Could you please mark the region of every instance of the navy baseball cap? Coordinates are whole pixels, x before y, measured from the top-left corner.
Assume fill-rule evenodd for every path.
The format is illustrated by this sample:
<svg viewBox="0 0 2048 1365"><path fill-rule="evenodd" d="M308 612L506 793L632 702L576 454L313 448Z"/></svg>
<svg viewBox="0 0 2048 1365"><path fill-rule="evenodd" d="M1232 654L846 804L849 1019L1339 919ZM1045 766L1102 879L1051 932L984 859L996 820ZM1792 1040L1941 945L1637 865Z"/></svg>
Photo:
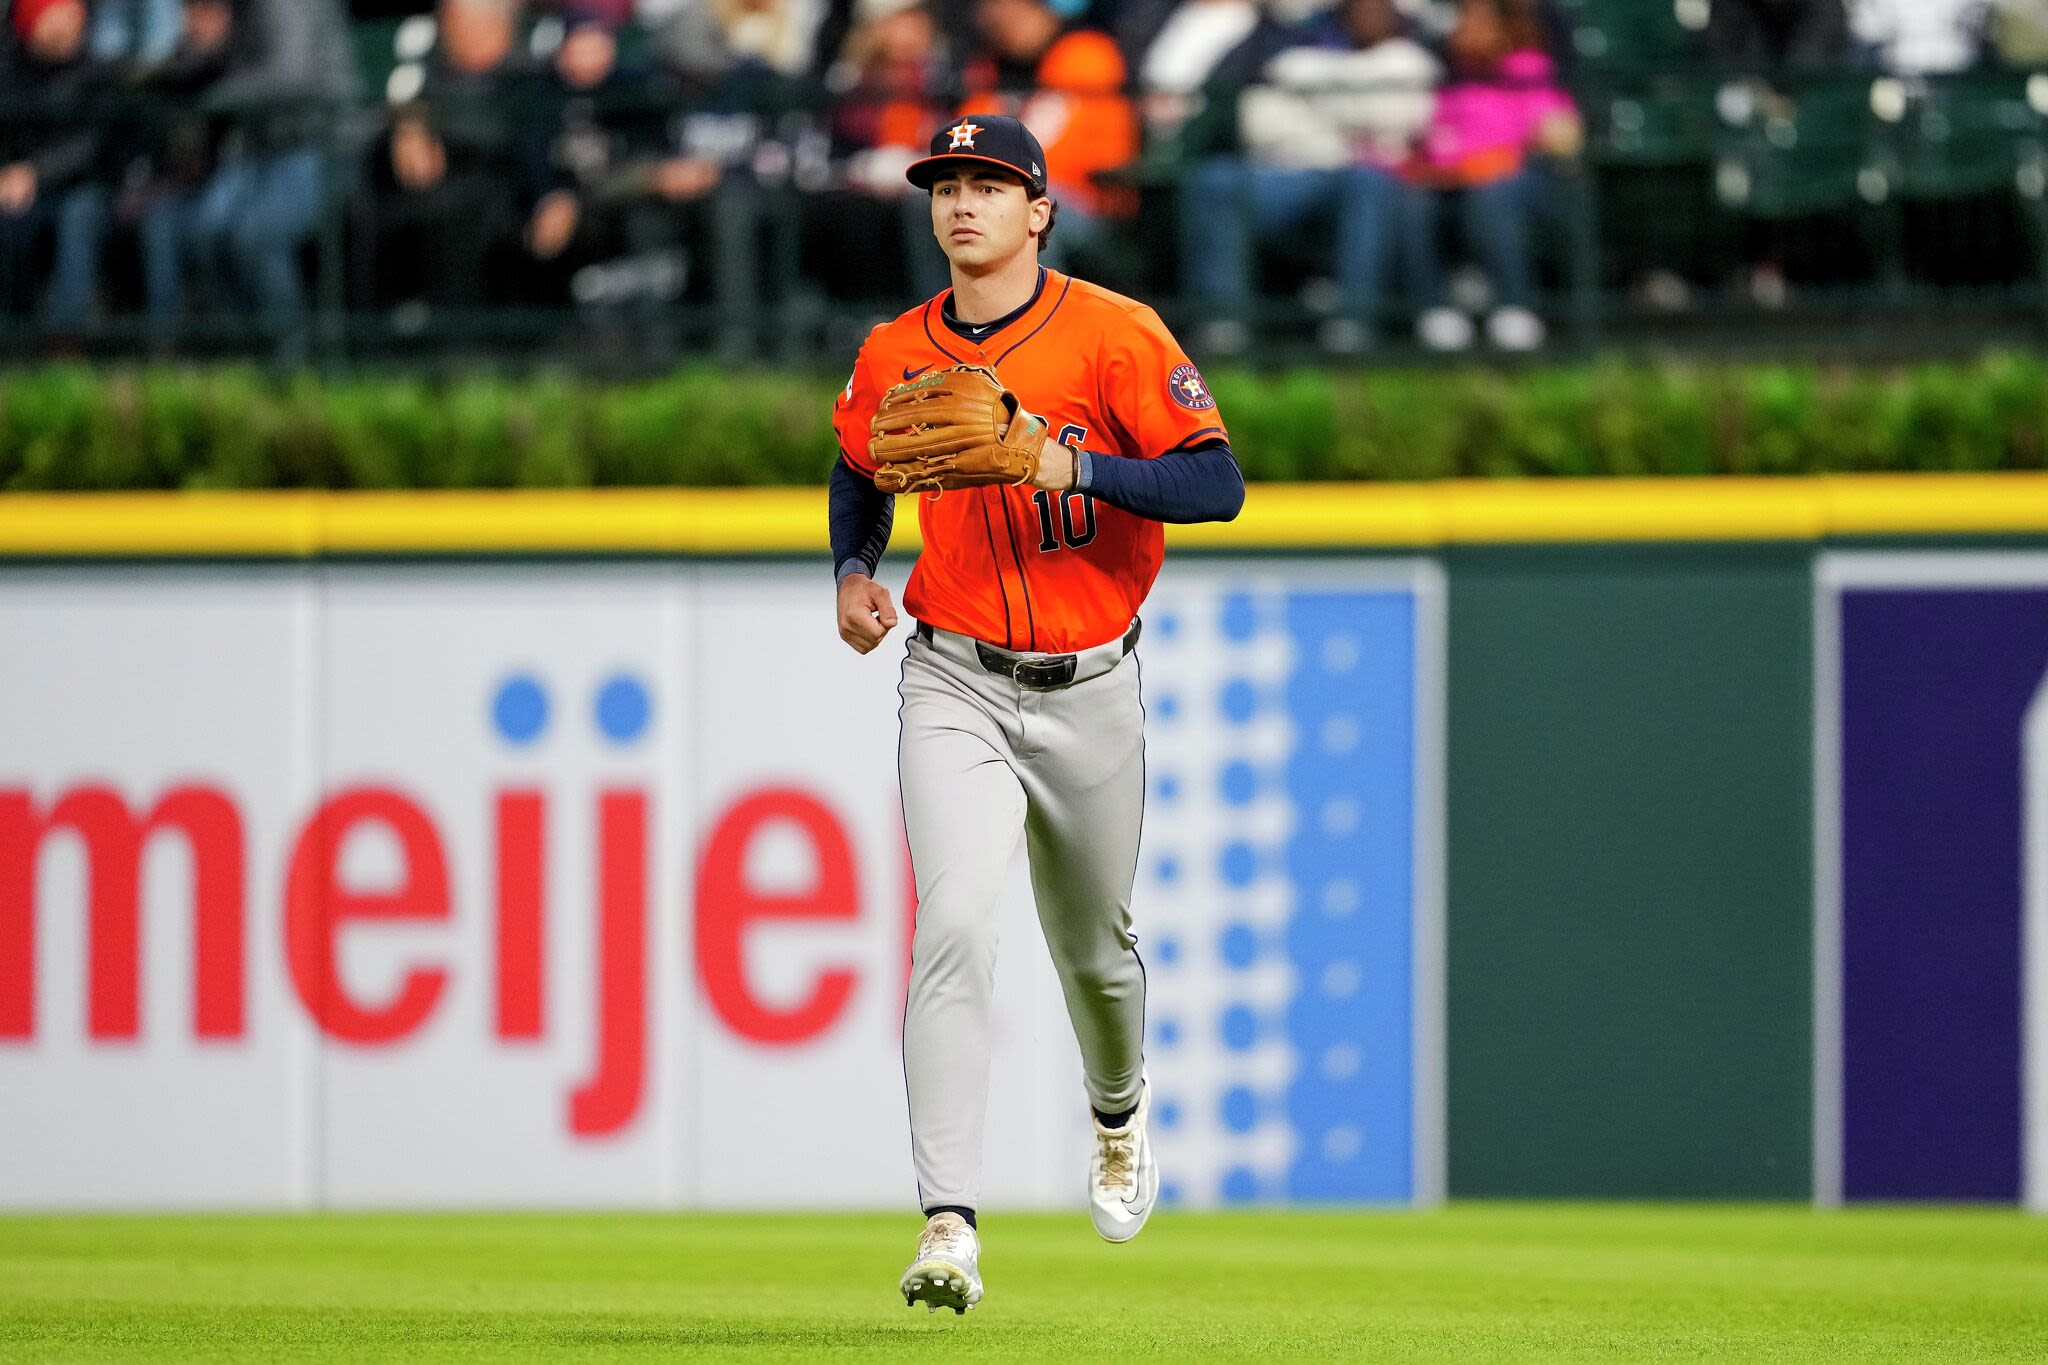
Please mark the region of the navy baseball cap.
<svg viewBox="0 0 2048 1365"><path fill-rule="evenodd" d="M1024 181L1033 199L1047 195L1044 152L1036 136L1017 118L998 115L970 115L941 128L931 140L928 156L911 164L905 172L910 183L928 191L938 176L976 163L1005 169Z"/></svg>

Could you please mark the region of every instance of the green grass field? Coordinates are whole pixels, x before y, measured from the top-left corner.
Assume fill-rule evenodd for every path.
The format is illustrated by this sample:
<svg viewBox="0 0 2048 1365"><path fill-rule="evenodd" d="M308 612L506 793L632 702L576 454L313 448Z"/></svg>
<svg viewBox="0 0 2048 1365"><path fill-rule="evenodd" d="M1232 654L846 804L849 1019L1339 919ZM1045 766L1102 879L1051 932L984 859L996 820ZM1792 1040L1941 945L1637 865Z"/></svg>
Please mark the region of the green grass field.
<svg viewBox="0 0 2048 1365"><path fill-rule="evenodd" d="M2005 1211L1874 1211L1824 1215L1793 1208L1466 1205L1433 1214L1165 1215L1125 1248L1097 1243L1083 1216L992 1216L984 1221L987 1301L966 1318L905 1309L894 1284L915 1238L915 1219L874 1216L580 1216L0 1217L0 1360L461 1360L504 1358L1169 1359L1366 1358L1377 1360L2048 1360L2048 1222Z"/></svg>

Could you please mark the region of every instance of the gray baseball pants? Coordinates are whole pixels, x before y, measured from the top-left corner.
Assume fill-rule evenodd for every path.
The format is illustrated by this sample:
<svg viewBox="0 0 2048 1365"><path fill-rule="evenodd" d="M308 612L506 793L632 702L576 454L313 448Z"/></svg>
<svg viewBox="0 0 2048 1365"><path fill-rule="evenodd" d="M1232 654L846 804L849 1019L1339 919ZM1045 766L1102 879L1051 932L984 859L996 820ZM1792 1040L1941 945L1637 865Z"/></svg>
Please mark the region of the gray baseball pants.
<svg viewBox="0 0 2048 1365"><path fill-rule="evenodd" d="M1021 836L1026 844L1038 915L1079 1045L1086 1099L1100 1113L1134 1109L1141 1091L1145 980L1130 921L1145 785L1139 672L1134 654L1100 676L1053 691L1032 691L977 665L971 641L939 632L933 644L912 635L902 673L900 781L918 900L903 1042L915 1168L921 1207L977 1207L994 1031L992 1019L998 894Z"/></svg>

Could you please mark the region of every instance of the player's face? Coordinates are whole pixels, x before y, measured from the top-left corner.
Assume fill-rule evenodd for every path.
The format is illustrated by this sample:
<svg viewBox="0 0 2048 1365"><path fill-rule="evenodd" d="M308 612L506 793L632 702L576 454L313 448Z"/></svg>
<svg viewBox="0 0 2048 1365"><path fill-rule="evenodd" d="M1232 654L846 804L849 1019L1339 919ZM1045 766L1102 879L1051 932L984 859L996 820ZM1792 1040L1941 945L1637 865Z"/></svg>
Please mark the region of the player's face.
<svg viewBox="0 0 2048 1365"><path fill-rule="evenodd" d="M1023 183L999 172L968 171L939 177L932 186L931 207L934 234L952 265L972 272L998 268L1014 259L1021 252L1035 249L1036 234L1042 230L1050 210L1050 200L1032 198Z"/></svg>

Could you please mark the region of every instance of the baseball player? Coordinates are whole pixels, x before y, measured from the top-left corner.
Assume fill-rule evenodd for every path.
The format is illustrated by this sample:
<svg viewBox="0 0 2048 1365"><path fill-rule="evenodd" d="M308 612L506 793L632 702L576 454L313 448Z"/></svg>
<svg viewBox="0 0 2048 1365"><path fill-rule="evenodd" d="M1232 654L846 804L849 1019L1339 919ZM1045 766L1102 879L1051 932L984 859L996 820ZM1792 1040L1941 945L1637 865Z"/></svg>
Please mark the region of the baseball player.
<svg viewBox="0 0 2048 1365"><path fill-rule="evenodd" d="M991 1015L999 887L1020 838L1026 845L1039 918L1076 1032L1096 1139L1087 1179L1094 1224L1103 1239L1126 1242L1144 1225L1160 1186L1149 1142L1143 1052L1145 978L1129 916L1145 789L1136 615L1162 563L1164 522L1228 521L1241 509L1245 488L1212 394L1151 308L1037 264L1056 219L1038 139L1016 118L973 115L941 129L907 177L930 193L932 228L949 261L953 288L871 332L834 410L841 455L830 484L839 634L861 654L873 650L899 621L888 592L872 578L891 531L895 492L917 493L924 547L903 596L915 624L902 668L899 773L918 902L903 1040L915 1172L926 1225L900 1287L908 1303L966 1311L982 1297L976 1212L993 1032Z"/></svg>

